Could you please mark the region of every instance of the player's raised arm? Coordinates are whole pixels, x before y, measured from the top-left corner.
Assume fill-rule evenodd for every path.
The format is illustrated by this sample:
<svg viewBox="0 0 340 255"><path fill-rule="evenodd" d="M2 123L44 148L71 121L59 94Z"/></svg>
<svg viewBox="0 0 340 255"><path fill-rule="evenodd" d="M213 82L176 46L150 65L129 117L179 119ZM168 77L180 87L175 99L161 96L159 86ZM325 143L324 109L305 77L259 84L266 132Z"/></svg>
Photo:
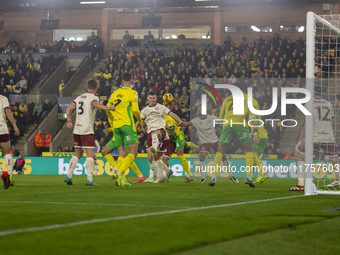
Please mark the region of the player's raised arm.
<svg viewBox="0 0 340 255"><path fill-rule="evenodd" d="M73 128L72 119L71 112L76 108L76 104L73 100L73 103L72 101L66 109L67 123L67 128L71 129Z"/></svg>
<svg viewBox="0 0 340 255"><path fill-rule="evenodd" d="M179 126L180 126L184 123L183 122L179 116L171 111L167 114L177 121L178 125Z"/></svg>
<svg viewBox="0 0 340 255"><path fill-rule="evenodd" d="M140 111L138 105L138 101L134 101L131 103L132 107L131 108L134 116L135 116L140 126L143 122Z"/></svg>
<svg viewBox="0 0 340 255"><path fill-rule="evenodd" d="M12 113L10 109L11 108L5 108L5 113L8 119L11 123L13 126L15 133L16 136L19 136L20 134L20 132L17 126Z"/></svg>
<svg viewBox="0 0 340 255"><path fill-rule="evenodd" d="M113 123L113 116L111 111L109 110L105 110L105 112L108 117L108 119L109 123ZM106 107L107 106L108 107L112 104L107 103Z"/></svg>
<svg viewBox="0 0 340 255"><path fill-rule="evenodd" d="M107 111L108 110L113 110L111 111L115 110L115 106L114 105L106 106L102 104L101 104L97 101L93 101L92 104L95 108Z"/></svg>
<svg viewBox="0 0 340 255"><path fill-rule="evenodd" d="M183 122L181 126L186 127L191 125L191 124L190 120L189 122Z"/></svg>

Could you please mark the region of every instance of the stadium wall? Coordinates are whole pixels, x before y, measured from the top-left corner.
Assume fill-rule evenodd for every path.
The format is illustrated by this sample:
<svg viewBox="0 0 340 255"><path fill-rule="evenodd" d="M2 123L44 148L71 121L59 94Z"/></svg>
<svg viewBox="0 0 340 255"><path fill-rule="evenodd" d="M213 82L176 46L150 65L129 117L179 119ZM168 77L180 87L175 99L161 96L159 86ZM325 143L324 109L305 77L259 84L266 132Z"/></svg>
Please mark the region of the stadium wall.
<svg viewBox="0 0 340 255"><path fill-rule="evenodd" d="M162 27L195 26L207 25L211 27L211 39L181 40L162 40L161 43L179 45L186 43L192 43L196 44L205 43L209 43L222 44L227 35L230 35L235 43L241 42L243 37L247 37L250 42L258 36L270 36L274 33L280 33L280 25L288 26L291 25L304 25L307 11L312 11L318 14L329 14L329 12L324 12L321 4L297 5L276 5L272 4L267 6L263 5L255 6L234 6L222 9L190 9L190 11L175 9L161 9L156 15L162 17L161 24ZM105 55L115 47L125 42L121 40L111 41L111 29L116 28L136 28L141 27L143 17L149 15L142 11L137 13L133 10L125 10L121 13L116 10L60 10L54 14L54 19L60 19L59 29L98 29L98 35L102 38L104 45L104 53ZM42 19L46 19L46 13L42 12L32 11L30 12L6 12L1 16L1 20L5 20L3 29L0 33L0 45L5 45L12 37L13 31L23 31L14 38L22 44L33 43L37 42L42 43L46 41L53 44L53 30L40 30L40 23ZM265 25L270 25L274 28L272 33L232 33L228 34L223 31L225 26L241 26L243 25L254 25L258 26ZM305 33L282 33L282 35L294 40L300 37L304 37ZM340 4L336 4L333 9L333 13L340 13ZM145 43L145 40L139 40L140 44ZM30 31L30 33L24 33L24 31Z"/></svg>

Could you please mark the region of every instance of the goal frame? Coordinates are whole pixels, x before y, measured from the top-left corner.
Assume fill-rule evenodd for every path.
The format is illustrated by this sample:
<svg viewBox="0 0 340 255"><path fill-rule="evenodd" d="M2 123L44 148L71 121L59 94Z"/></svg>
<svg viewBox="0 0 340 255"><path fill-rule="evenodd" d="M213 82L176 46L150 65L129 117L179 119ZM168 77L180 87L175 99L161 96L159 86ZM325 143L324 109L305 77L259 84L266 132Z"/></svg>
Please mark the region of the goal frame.
<svg viewBox="0 0 340 255"><path fill-rule="evenodd" d="M306 103L306 107L309 112L313 113L314 84L314 74L315 52L315 23L319 24L329 28L329 30L334 31L338 34L340 34L340 29L336 27L326 20L319 16L313 12L308 12L306 20L306 89L310 91L311 95L311 100ZM312 166L313 162L313 132L314 128L313 121L313 115L307 116L306 114L305 119L305 162L307 166ZM313 173L311 167L307 167L305 174L305 187L304 194L307 195L325 194L334 195L340 195L340 191L328 191L318 190L313 182Z"/></svg>

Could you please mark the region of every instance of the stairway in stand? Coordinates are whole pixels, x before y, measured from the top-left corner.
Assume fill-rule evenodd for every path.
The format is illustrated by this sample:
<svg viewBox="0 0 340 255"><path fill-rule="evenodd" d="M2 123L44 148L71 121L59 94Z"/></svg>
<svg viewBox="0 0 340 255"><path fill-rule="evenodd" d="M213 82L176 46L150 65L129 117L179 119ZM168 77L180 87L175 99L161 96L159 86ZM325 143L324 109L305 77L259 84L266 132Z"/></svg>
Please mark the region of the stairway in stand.
<svg viewBox="0 0 340 255"><path fill-rule="evenodd" d="M90 79L92 79L97 69L98 68L102 66L103 61L100 61L96 63L94 67L84 78L79 84L78 86L72 94L72 96L76 97L86 92L87 81Z"/></svg>
<svg viewBox="0 0 340 255"><path fill-rule="evenodd" d="M26 141L28 137L38 124L27 124L26 127L26 131L23 136L22 136L18 138L16 143L15 144L16 149L21 153L24 153L24 148ZM39 93L39 89L40 85L44 82L47 77L48 76L42 76L37 83L28 91L29 95L38 95ZM28 103L27 101L26 104Z"/></svg>
<svg viewBox="0 0 340 255"><path fill-rule="evenodd" d="M104 61L101 61L97 62L93 69L89 72L79 84L78 86L72 94L72 96L76 97L86 92L87 81L90 79L92 79L95 72L96 72L97 68L101 67ZM70 133L66 138L64 141L62 150L63 149L64 151L64 148L67 144L72 150L73 144L73 135L71 131Z"/></svg>

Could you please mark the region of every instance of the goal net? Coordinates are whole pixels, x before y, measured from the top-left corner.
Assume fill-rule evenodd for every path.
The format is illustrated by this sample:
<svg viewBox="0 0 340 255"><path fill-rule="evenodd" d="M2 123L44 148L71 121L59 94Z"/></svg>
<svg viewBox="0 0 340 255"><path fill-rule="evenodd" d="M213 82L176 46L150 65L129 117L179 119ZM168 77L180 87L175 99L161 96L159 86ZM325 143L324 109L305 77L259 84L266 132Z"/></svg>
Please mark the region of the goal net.
<svg viewBox="0 0 340 255"><path fill-rule="evenodd" d="M307 103L306 108L314 115L305 117L305 138L304 142L305 150L305 195L320 194L340 194L340 189L336 182L339 181L339 165L337 145L340 143L340 85L338 81L340 77L340 15L331 15L319 16L310 11L307 15L306 38L306 88L312 93L312 99Z"/></svg>

